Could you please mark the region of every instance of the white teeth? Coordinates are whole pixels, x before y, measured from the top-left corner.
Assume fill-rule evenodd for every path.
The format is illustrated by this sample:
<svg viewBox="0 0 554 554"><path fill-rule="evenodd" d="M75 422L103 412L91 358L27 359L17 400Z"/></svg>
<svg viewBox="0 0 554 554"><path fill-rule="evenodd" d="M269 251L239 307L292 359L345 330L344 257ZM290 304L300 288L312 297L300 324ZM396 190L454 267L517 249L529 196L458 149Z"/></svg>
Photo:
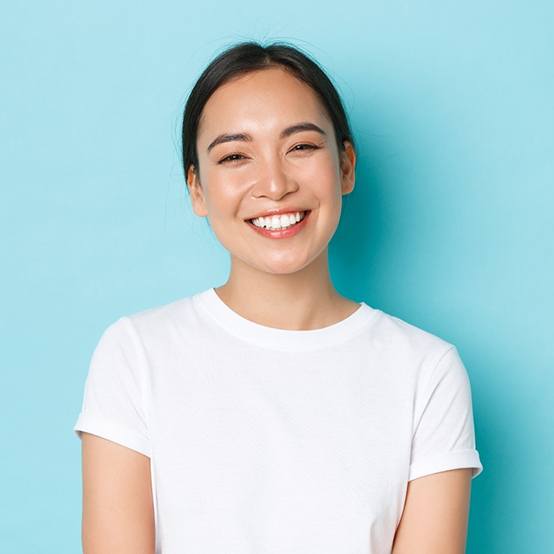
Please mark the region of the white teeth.
<svg viewBox="0 0 554 554"><path fill-rule="evenodd" d="M295 224L304 218L306 212L297 212L292 214L277 215L266 217L260 217L252 220L252 223L258 227L262 227L270 229L283 229Z"/></svg>

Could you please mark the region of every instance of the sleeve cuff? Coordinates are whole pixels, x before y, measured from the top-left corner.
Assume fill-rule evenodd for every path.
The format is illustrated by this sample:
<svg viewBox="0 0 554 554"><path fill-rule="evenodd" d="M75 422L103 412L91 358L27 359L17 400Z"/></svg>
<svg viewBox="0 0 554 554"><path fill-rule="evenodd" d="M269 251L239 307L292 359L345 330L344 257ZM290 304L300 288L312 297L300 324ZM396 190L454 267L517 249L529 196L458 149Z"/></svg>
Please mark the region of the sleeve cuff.
<svg viewBox="0 0 554 554"><path fill-rule="evenodd" d="M453 469L464 468L473 468L472 480L482 472L483 468L478 451L475 449L467 449L465 450L453 451L430 457L423 458L415 461L410 465L408 481L427 475L434 473Z"/></svg>
<svg viewBox="0 0 554 554"><path fill-rule="evenodd" d="M73 428L78 438L81 439L81 431L87 432L101 437L117 443L143 454L148 457L151 457L151 451L149 443L144 437L135 431L129 428L97 416L91 416L81 412Z"/></svg>

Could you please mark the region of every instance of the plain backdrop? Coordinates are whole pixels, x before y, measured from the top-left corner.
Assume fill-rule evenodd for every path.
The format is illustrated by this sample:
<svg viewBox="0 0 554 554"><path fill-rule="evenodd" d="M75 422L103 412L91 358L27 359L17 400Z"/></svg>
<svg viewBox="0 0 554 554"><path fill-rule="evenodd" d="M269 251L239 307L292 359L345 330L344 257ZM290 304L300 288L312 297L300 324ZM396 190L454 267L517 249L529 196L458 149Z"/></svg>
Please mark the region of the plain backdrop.
<svg viewBox="0 0 554 554"><path fill-rule="evenodd" d="M193 215L180 166L180 127L184 102L200 72L218 52L240 40L286 40L314 56L333 79L344 100L358 144L357 188L345 201L341 222L330 247L332 277L340 293L406 320L457 345L472 384L477 445L485 470L473 482L467 553L472 554L553 553L554 469L553 189L554 183L554 7L547 1L528 3L495 0L325 3L312 1L244 2L73 2L61 0L5 4L0 19L0 122L1 352L0 413L2 496L0 507L0 551L21 554L73 554L80 551L81 499L81 446L72 428L79 411L90 355L103 329L121 315L164 304L226 281L229 259L204 220Z"/></svg>

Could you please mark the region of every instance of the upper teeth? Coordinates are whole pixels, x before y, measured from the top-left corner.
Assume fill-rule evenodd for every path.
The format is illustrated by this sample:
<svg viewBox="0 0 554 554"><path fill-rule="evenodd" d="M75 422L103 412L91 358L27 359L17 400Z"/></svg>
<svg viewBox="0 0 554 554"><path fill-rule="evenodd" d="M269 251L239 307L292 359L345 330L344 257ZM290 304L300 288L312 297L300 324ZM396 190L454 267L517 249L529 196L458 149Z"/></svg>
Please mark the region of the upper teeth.
<svg viewBox="0 0 554 554"><path fill-rule="evenodd" d="M304 212L299 212L279 215L275 215L267 217L261 217L253 219L252 222L255 226L276 229L280 229L294 224L304 218L306 212L302 211Z"/></svg>

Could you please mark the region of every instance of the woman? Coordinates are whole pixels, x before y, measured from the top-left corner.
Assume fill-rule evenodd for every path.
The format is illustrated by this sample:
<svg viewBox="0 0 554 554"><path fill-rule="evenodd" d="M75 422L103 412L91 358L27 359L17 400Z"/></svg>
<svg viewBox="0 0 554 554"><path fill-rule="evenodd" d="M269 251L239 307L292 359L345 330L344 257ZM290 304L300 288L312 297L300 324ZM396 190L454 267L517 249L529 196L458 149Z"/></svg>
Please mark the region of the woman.
<svg viewBox="0 0 554 554"><path fill-rule="evenodd" d="M444 554L464 553L471 480L483 470L475 444L470 382L455 345L369 305L346 298L335 290L329 274L328 245L340 221L342 197L352 192L355 180L355 145L340 98L328 77L311 58L294 47L278 42L266 47L247 41L222 52L203 72L188 98L183 121L183 165L194 213L205 218L232 259L228 282L164 305L119 318L105 330L91 360L81 412L74 428L83 440L83 544L85 553L193 553Z"/></svg>

